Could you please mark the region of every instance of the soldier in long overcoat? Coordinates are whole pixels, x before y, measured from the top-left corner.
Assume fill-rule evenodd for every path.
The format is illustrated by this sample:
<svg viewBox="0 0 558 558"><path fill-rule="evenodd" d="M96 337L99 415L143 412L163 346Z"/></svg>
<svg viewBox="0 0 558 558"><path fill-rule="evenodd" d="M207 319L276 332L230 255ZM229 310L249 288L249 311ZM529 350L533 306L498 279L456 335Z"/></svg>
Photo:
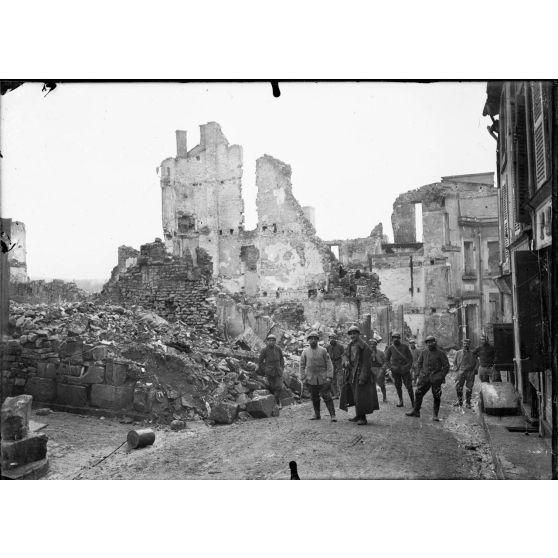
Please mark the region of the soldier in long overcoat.
<svg viewBox="0 0 558 558"><path fill-rule="evenodd" d="M360 330L355 326L351 326L348 331L351 341L345 349L344 358L344 370L343 383L340 401L340 409L346 411L348 407L355 406L355 417L349 420L360 425L367 424L366 415L378 410L379 406L374 375L372 371L372 353L370 347L360 339Z"/></svg>

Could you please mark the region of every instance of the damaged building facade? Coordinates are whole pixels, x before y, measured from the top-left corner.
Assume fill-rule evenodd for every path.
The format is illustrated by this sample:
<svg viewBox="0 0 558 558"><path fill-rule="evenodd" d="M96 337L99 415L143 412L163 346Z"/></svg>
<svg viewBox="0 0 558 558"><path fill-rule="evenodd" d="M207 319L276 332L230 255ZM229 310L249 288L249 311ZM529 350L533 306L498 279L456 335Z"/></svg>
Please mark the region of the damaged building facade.
<svg viewBox="0 0 558 558"><path fill-rule="evenodd" d="M556 359L556 343L552 343L552 286L556 279L552 273L552 193L558 186L558 168L556 143L558 138L558 88L555 81L490 81L487 86L487 98L483 114L493 120L488 132L496 139L497 169L501 247L497 282L500 293L501 314L510 334L496 343L496 350L507 357L508 378L518 391L525 415L534 420L539 420L542 432L548 434L553 430L552 403L552 358ZM554 430L558 432L558 419L554 418Z"/></svg>
<svg viewBox="0 0 558 558"><path fill-rule="evenodd" d="M102 293L115 301L137 303L156 309L165 317L176 316L191 324L191 318L184 313L187 303L178 299L195 283L185 283L176 277L172 286L170 265L184 266L184 277L191 277L201 266L205 269L196 279L196 289L214 303L216 321L231 336L237 336L250 329L263 338L272 326L280 324L296 327L303 319L337 324L360 321L366 315L375 315L390 302L381 294L379 278L371 272L357 273L344 271L328 245L316 235L314 208L301 206L293 194L290 165L265 154L256 161L257 208L258 220L255 230L245 230L242 191L243 158L241 146L230 144L217 123L211 122L200 126L200 143L188 151L186 131L176 131L177 156L165 159L160 165L164 243L157 244L160 254L154 259L152 245L141 246L140 252L126 245L119 248L118 263Z"/></svg>
<svg viewBox="0 0 558 558"><path fill-rule="evenodd" d="M242 292L249 296L267 295L275 296L278 291L318 288L326 288L332 260L329 248L317 235L312 221L313 208L303 209L293 195L290 166L268 155L261 156L256 162L256 175L258 224L255 230L247 231L244 227L244 206L241 181L243 169L242 148L237 145L230 145L217 123L211 122L200 126L200 143L188 151L185 131L177 131L177 157L165 159L161 164L162 216L165 243L169 252L178 257L188 255L196 262L196 249L201 248L213 259L213 277L218 277L225 288L232 293Z"/></svg>
<svg viewBox="0 0 558 558"><path fill-rule="evenodd" d="M499 248L498 213L498 195L493 183L493 173L474 174L443 177L441 181L402 194L394 201L392 219L394 243L387 242L380 223L367 238L328 241L329 245L339 253L340 264L347 269L367 270L379 275L383 293L390 300L392 313L392 329L397 329L414 336L420 344L427 335L434 335L442 347L456 347L462 338L469 337L475 346L483 332L490 333L492 323L499 320L498 307L499 294L494 279L498 274ZM417 222L422 225L422 238L417 238Z"/></svg>

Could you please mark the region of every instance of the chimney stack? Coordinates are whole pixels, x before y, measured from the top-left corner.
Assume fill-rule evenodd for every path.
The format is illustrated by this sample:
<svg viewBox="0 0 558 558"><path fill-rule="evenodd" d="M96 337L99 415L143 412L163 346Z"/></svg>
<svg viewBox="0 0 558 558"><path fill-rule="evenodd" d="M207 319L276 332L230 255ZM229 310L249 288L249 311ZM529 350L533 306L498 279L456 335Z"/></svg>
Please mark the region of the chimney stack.
<svg viewBox="0 0 558 558"><path fill-rule="evenodd" d="M187 132L183 130L176 130L177 157L178 158L186 158L187 154Z"/></svg>

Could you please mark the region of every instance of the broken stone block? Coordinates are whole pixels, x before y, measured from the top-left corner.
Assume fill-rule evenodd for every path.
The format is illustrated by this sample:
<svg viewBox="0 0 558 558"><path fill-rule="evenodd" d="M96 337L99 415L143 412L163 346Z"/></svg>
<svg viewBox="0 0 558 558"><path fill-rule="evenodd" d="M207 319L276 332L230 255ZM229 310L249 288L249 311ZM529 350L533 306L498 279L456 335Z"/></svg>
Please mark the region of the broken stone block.
<svg viewBox="0 0 558 558"><path fill-rule="evenodd" d="M107 384L115 386L120 386L124 384L126 380L127 376L127 365L115 362L108 362L106 365L106 372L105 376Z"/></svg>
<svg viewBox="0 0 558 558"><path fill-rule="evenodd" d="M134 402L134 386L115 386L103 384L93 384L91 390L91 405L97 407L109 409L124 409L132 406Z"/></svg>
<svg viewBox="0 0 558 558"><path fill-rule="evenodd" d="M210 419L220 424L231 424L235 419L237 415L238 411L238 404L226 401L219 403L212 408L210 415Z"/></svg>
<svg viewBox="0 0 558 558"><path fill-rule="evenodd" d="M247 403L246 407L246 411L252 416L256 418L264 418L274 416L277 414L278 410L275 400L275 396L271 395L266 396L258 397L254 399Z"/></svg>
<svg viewBox="0 0 558 558"><path fill-rule="evenodd" d="M271 392L267 389L258 389L253 392L253 397L258 397L270 395Z"/></svg>
<svg viewBox="0 0 558 558"><path fill-rule="evenodd" d="M105 379L105 370L103 366L93 365L87 367L81 377L81 381L85 384L91 384L104 383Z"/></svg>
<svg viewBox="0 0 558 558"><path fill-rule="evenodd" d="M82 407L87 406L88 401L87 396L87 390L86 386L57 383L57 394L56 399L57 403L75 407Z"/></svg>
<svg viewBox="0 0 558 558"><path fill-rule="evenodd" d="M254 420L254 417L249 413L245 411L240 411L238 415L238 419L239 421L243 421Z"/></svg>
<svg viewBox="0 0 558 558"><path fill-rule="evenodd" d="M46 458L48 437L46 434L32 433L22 439L11 441L2 439L1 448L1 458L2 470L7 469L12 469L16 467L20 467L29 463L41 460Z"/></svg>
<svg viewBox="0 0 558 558"><path fill-rule="evenodd" d="M1 436L3 441L19 440L27 435L29 431L29 423L31 416L32 396L28 394L11 397L7 397L1 407L0 416Z"/></svg>
<svg viewBox="0 0 558 558"><path fill-rule="evenodd" d="M50 402L55 400L57 392L56 389L56 381L50 378L32 377L27 381L25 389L26 392L33 397L33 400L43 402Z"/></svg>

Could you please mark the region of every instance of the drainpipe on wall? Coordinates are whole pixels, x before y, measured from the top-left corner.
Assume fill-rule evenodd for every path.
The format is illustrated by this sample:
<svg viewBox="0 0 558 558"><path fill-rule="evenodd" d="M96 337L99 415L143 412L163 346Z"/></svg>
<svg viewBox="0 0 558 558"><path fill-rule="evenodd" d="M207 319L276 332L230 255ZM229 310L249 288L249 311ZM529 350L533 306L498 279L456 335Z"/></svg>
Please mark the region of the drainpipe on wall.
<svg viewBox="0 0 558 558"><path fill-rule="evenodd" d="M478 265L479 297L479 335L482 335L484 332L484 296L483 289L482 250L482 232L479 226L478 233L478 246L479 250L478 255Z"/></svg>

